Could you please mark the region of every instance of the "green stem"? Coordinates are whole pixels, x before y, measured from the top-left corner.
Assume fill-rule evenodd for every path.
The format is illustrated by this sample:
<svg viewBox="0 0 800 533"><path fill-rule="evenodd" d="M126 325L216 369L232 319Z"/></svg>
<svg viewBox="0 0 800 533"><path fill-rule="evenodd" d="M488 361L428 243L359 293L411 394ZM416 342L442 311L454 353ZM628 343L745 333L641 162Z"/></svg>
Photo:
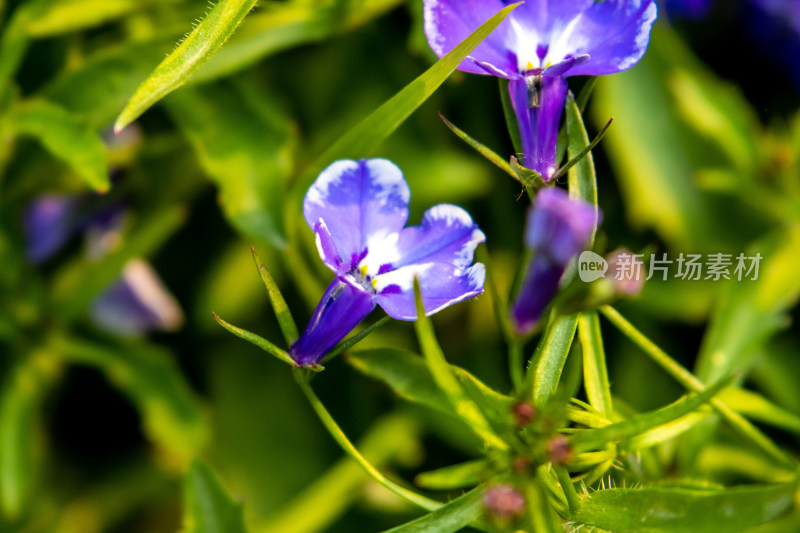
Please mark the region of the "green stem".
<svg viewBox="0 0 800 533"><path fill-rule="evenodd" d="M573 515L577 511L580 504L580 500L567 470L564 466L554 465L554 469L562 489L566 498L569 511L569 515Z"/></svg>
<svg viewBox="0 0 800 533"><path fill-rule="evenodd" d="M706 387L703 382L667 354L637 329L612 307L606 305L600 308L600 312L615 326L646 353L653 360L682 385L686 388L697 393L704 391ZM722 417L740 434L782 465L794 469L798 466L793 459L787 455L767 436L745 418L718 398L712 398L709 402Z"/></svg>
<svg viewBox="0 0 800 533"><path fill-rule="evenodd" d="M377 482L395 494L411 503L429 511L437 509L444 504L428 498L405 488L393 482L387 478L370 463L357 449L346 436L314 392L308 381L308 376L300 371L295 371L295 379L322 423L334 439L347 454L351 457Z"/></svg>
<svg viewBox="0 0 800 533"><path fill-rule="evenodd" d="M523 341L514 339L509 342L509 370L515 393L520 393L524 386L524 375L523 371L524 363L524 345Z"/></svg>

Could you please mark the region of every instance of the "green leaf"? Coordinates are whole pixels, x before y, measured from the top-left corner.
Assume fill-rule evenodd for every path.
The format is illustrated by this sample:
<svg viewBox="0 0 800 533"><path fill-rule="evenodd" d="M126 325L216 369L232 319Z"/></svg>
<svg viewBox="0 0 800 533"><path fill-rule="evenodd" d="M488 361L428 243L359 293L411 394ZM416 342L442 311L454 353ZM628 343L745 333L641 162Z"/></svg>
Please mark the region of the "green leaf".
<svg viewBox="0 0 800 533"><path fill-rule="evenodd" d="M269 297L280 327L286 341L287 346L291 346L299 337L297 328L293 318L284 298L277 285L256 253L254 245L251 248L252 255L262 280L268 292Z"/></svg>
<svg viewBox="0 0 800 533"><path fill-rule="evenodd" d="M88 57L77 69L64 71L42 92L43 97L58 104L83 118L95 129L106 128L135 89L142 78L150 72L153 63L164 57L164 50L170 43L159 41L153 42L130 42L111 49L104 49L97 53Z"/></svg>
<svg viewBox="0 0 800 533"><path fill-rule="evenodd" d="M256 334L230 324L218 316L214 313L212 313L215 320L224 328L231 333L242 339L247 341L287 364L293 367L297 367L297 365L291 358L287 352L279 348L271 342Z"/></svg>
<svg viewBox="0 0 800 533"><path fill-rule="evenodd" d="M91 128L75 116L55 104L41 100L36 100L23 105L16 118L15 126L18 133L35 138L51 153L65 162L90 186L99 192L106 192L110 186L109 173L104 145L100 138L93 132Z"/></svg>
<svg viewBox="0 0 800 533"><path fill-rule="evenodd" d="M561 521L547 498L547 490L540 475L532 480L529 480L526 489L529 510L528 515L530 518L532 530L538 533L562 533L564 529Z"/></svg>
<svg viewBox="0 0 800 533"><path fill-rule="evenodd" d="M325 530L362 498L369 478L358 464L349 457L344 457L285 505L259 523L254 529L265 532L294 533L308 533ZM380 418L359 442L358 447L369 462L380 469L396 464L406 466L411 458L416 458L419 453L420 428L414 419L407 415L393 414Z"/></svg>
<svg viewBox="0 0 800 533"><path fill-rule="evenodd" d="M235 86L219 85L188 88L166 100L167 110L194 148L202 168L220 188L220 201L224 212L231 224L249 238L267 242L279 249L285 248L286 242L281 228L285 180L292 171L292 152L296 143L295 128L279 107L271 102L253 86L241 83Z"/></svg>
<svg viewBox="0 0 800 533"><path fill-rule="evenodd" d="M430 372L436 384L442 391L458 416L463 419L486 444L502 450L507 449L508 445L496 435L475 402L464 392L450 365L448 364L435 336L431 319L426 316L418 280L415 280L415 286L417 318L415 325L418 340Z"/></svg>
<svg viewBox="0 0 800 533"><path fill-rule="evenodd" d="M58 369L54 359L44 352L27 355L26 359L11 370L4 381L0 398L0 505L6 517L15 518L20 515L27 505L33 489L40 444L37 439L37 420L44 394L52 383Z"/></svg>
<svg viewBox="0 0 800 533"><path fill-rule="evenodd" d="M722 392L719 398L734 410L753 420L771 425L800 435L800 416L776 405L757 393L745 389L731 388Z"/></svg>
<svg viewBox="0 0 800 533"><path fill-rule="evenodd" d="M322 361L324 363L342 353L346 352L377 329L391 320L390 316L384 316L384 317L366 327L357 333L345 339L331 349L331 351L326 354Z"/></svg>
<svg viewBox="0 0 800 533"><path fill-rule="evenodd" d="M170 353L158 347L141 343L109 346L66 337L56 337L51 343L52 349L70 362L94 367L103 373L111 383L130 399L141 415L144 432L148 438L183 461L187 461L201 451L207 442L209 434L208 420L198 399L190 387Z"/></svg>
<svg viewBox="0 0 800 533"><path fill-rule="evenodd" d="M146 110L165 96L187 82L193 73L197 71L230 37L240 23L256 3L256 0L220 0L206 16L166 59L162 61L144 82L140 85L115 122L115 131L119 131L135 120Z"/></svg>
<svg viewBox="0 0 800 533"><path fill-rule="evenodd" d="M481 518L483 513L482 500L483 487L478 487L449 502L436 510L408 523L386 531L385 533L449 533L459 531L471 523Z"/></svg>
<svg viewBox="0 0 800 533"><path fill-rule="evenodd" d="M401 350L386 348L382 349L352 351L347 361L364 374L384 382L399 396L410 401L422 404L452 416L456 416L453 408L444 393L437 385L425 360L416 354ZM451 371L464 391L475 404L479 406L488 419L501 429L511 423L510 413L514 400L491 389L467 371L458 367L450 365Z"/></svg>
<svg viewBox="0 0 800 533"><path fill-rule="evenodd" d="M585 500L571 519L575 522L609 530L631 533L707 533L747 531L752 527L770 520L779 515L791 505L796 482L772 485L737 487L723 490L662 487L639 489L608 489L595 491Z"/></svg>
<svg viewBox="0 0 800 533"><path fill-rule="evenodd" d="M196 460L192 464L184 479L183 488L184 507L183 522L183 532L188 533L246 533L244 522L242 505L234 500L213 471L201 461Z"/></svg>
<svg viewBox="0 0 800 533"><path fill-rule="evenodd" d="M28 31L31 36L39 38L64 34L100 25L106 22L120 18L145 7L152 2L139 0L60 0L56 2L51 2L47 9L28 25Z"/></svg>
<svg viewBox="0 0 800 533"><path fill-rule="evenodd" d="M260 7L265 11L252 14L227 44L194 75L191 81L200 83L217 79L249 66L270 55L302 44L320 41L334 35L350 31L400 5L402 0L351 0L347 2L326 0L322 2L304 3L268 4Z"/></svg>
<svg viewBox="0 0 800 533"><path fill-rule="evenodd" d="M37 19L50 2L46 0L31 0L26 2L18 4L9 21L3 28L0 37L0 95L4 93L23 59L29 45L28 25Z"/></svg>
<svg viewBox="0 0 800 533"><path fill-rule="evenodd" d="M458 66L505 18L519 3L504 8L477 29L425 72L409 84L326 150L305 173L298 186L302 191L326 167L334 160L366 156L402 124L450 75Z"/></svg>
<svg viewBox="0 0 800 533"><path fill-rule="evenodd" d="M441 113L439 113L440 118L450 130L466 143L492 163L516 180L520 180L519 176L516 174L507 161L490 149L470 136L451 122Z"/></svg>
<svg viewBox="0 0 800 533"><path fill-rule="evenodd" d="M590 143L580 111L571 93L567 96L566 109L567 151L570 158L582 157L568 170L568 178L570 194L573 198L579 198L593 205L595 209L595 221L589 246L593 243L597 228L599 213L597 194L597 186L595 168L592 155L590 150L597 144L609 127L610 122L598 136L596 140Z"/></svg>
<svg viewBox="0 0 800 533"><path fill-rule="evenodd" d="M683 397L671 404L655 411L636 415L626 420L600 428L581 431L571 436L570 441L577 452L587 451L607 443L631 437L665 424L672 422L683 416L688 414L707 402L724 388L731 384L733 377L722 380L700 393Z"/></svg>
<svg viewBox="0 0 800 533"><path fill-rule="evenodd" d="M583 354L584 384L589 402L596 410L608 417L613 417L613 408L605 354L599 318L596 312L581 314L578 321L578 330Z"/></svg>
<svg viewBox="0 0 800 533"><path fill-rule="evenodd" d="M76 320L90 305L95 296L112 283L122 270L127 262L133 258L149 256L165 242L185 222L185 211L181 208L164 208L149 215L141 224L136 226L125 238L125 245L107 255L100 262L90 263L82 256L60 269L52 282L51 293L55 310L64 321L69 322Z"/></svg>
<svg viewBox="0 0 800 533"><path fill-rule="evenodd" d="M465 488L477 485L486 477L488 470L488 464L486 460L482 459L478 459L457 464L418 474L415 479L415 484L423 488L430 490L449 490Z"/></svg>
<svg viewBox="0 0 800 533"><path fill-rule="evenodd" d="M553 314L531 360L531 364L528 368L528 383L533 396L534 407L542 408L552 399L557 390L565 364L571 348L578 321L578 315L558 316Z"/></svg>

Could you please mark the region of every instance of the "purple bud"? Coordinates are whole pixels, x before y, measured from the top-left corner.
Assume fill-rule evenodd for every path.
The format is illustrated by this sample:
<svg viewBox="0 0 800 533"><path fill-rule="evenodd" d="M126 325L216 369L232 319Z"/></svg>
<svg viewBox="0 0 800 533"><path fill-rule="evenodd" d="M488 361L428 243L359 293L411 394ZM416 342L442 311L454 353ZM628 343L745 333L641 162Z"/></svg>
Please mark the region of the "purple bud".
<svg viewBox="0 0 800 533"><path fill-rule="evenodd" d="M72 235L80 228L76 216L76 209L79 197L72 195L45 194L38 197L24 210L22 224L26 240L26 255L31 262L36 264L44 262L58 252Z"/></svg>

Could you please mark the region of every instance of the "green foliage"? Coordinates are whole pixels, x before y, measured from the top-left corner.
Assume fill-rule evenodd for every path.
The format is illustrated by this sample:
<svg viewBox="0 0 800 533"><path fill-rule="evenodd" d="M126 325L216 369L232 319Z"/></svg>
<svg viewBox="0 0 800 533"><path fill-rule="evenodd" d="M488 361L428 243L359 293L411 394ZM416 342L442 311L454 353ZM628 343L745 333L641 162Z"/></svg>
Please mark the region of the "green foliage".
<svg viewBox="0 0 800 533"><path fill-rule="evenodd" d="M221 0L207 14L206 16L167 58L163 60L135 92L115 122L115 131L121 131L154 104L182 85L229 39L243 19L256 4L256 0Z"/></svg>
<svg viewBox="0 0 800 533"><path fill-rule="evenodd" d="M244 526L242 505L234 500L211 469L199 460L193 462L184 480L184 513L183 524L185 533L243 533L247 531Z"/></svg>
<svg viewBox="0 0 800 533"><path fill-rule="evenodd" d="M99 137L85 124L80 119L54 104L44 101L32 101L21 108L16 118L15 124L18 134L34 137L49 151L58 158L62 159L90 186L99 192L106 192L109 187L109 171L104 146Z"/></svg>

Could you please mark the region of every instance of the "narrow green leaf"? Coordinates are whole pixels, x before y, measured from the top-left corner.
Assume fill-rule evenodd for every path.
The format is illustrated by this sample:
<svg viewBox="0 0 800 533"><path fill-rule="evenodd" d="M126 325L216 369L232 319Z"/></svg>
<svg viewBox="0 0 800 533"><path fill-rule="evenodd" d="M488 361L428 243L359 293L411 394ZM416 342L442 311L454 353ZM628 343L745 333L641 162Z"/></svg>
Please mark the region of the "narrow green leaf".
<svg viewBox="0 0 800 533"><path fill-rule="evenodd" d="M578 315L560 316L553 315L535 351L528 369L528 383L532 393L534 406L542 409L554 396L558 387L563 369L570 351L578 322Z"/></svg>
<svg viewBox="0 0 800 533"><path fill-rule="evenodd" d="M466 143L492 163L516 180L520 180L519 176L516 174L507 161L490 149L470 136L451 122L441 113L439 113L440 118L450 130Z"/></svg>
<svg viewBox="0 0 800 533"><path fill-rule="evenodd" d="M270 4L265 11L252 14L226 45L205 64L191 79L191 83L203 83L229 75L273 54L302 44L320 41L332 36L348 32L402 4L402 0L351 0L347 2L325 0L321 2L293 2L282 4Z"/></svg>
<svg viewBox="0 0 800 533"><path fill-rule="evenodd" d="M780 407L766 399L761 395L749 390L736 388L730 388L722 392L719 398L734 410L753 420L771 425L800 435L800 416Z"/></svg>
<svg viewBox="0 0 800 533"><path fill-rule="evenodd" d="M525 167L520 164L519 159L515 156L511 156L509 164L513 171L528 193L531 199L533 198L533 192L544 186L545 182L540 174L534 170Z"/></svg>
<svg viewBox="0 0 800 533"><path fill-rule="evenodd" d="M119 131L135 120L146 110L165 96L187 82L193 73L197 71L228 39L256 3L256 0L220 0L206 16L166 59L160 63L145 81L141 84L115 122L115 131Z"/></svg>
<svg viewBox="0 0 800 533"><path fill-rule="evenodd" d="M671 422L662 425L635 436L628 441L626 447L631 450L640 450L666 442L684 433L703 421L711 415L710 411L703 410L687 414Z"/></svg>
<svg viewBox="0 0 800 533"><path fill-rule="evenodd" d="M280 226L283 219L285 181L293 169L292 154L296 141L296 130L279 106L274 104L254 86L241 83L237 85L210 85L185 89L165 101L168 112L194 148L202 168L219 187L221 207L231 224L249 238L267 242L280 250L286 247L284 231Z"/></svg>
<svg viewBox="0 0 800 533"><path fill-rule="evenodd" d="M705 390L704 384L695 376L656 345L610 306L603 306L600 310L602 314L644 351L654 362L660 366L683 386L689 390L699 392ZM718 398L712 398L710 403L715 409L740 435L754 444L772 458L782 465L794 469L796 465L795 461L782 451L769 437L738 413L733 410Z"/></svg>
<svg viewBox="0 0 800 533"><path fill-rule="evenodd" d="M581 431L571 436L570 441L578 453L615 441L631 437L652 429L658 426L672 422L696 409L707 402L724 388L730 385L733 380L733 376L722 380L700 393L683 397L671 404L655 411L636 415L626 420L600 428Z"/></svg>
<svg viewBox="0 0 800 533"><path fill-rule="evenodd" d="M125 345L108 346L67 337L56 337L51 342L50 346L54 352L62 356L69 362L92 366L102 372L112 384L130 399L140 413L145 435L153 442L183 461L187 461L202 450L207 442L209 434L208 421L199 400L191 389L170 353L158 347L140 343Z"/></svg>
<svg viewBox="0 0 800 533"><path fill-rule="evenodd" d="M349 457L344 457L285 505L253 526L253 530L265 533L312 533L326 530L353 506L359 503L370 479L360 466ZM420 428L414 419L408 415L392 414L378 420L358 443L358 447L369 462L380 469L396 464L406 466L410 457L415 457L419 452Z"/></svg>
<svg viewBox="0 0 800 533"><path fill-rule="evenodd" d="M561 533L564 531L561 520L556 513L547 496L547 490L540 475L536 477L528 482L526 493L529 512L528 513L531 523L532 530L538 533Z"/></svg>
<svg viewBox="0 0 800 533"><path fill-rule="evenodd" d="M500 95L506 124L512 143L514 149L514 153L521 157L522 153L522 146L518 122L514 111L508 87L509 81L502 78L498 78Z"/></svg>
<svg viewBox="0 0 800 533"><path fill-rule="evenodd" d="M294 374L295 379L322 423L332 437L349 456L353 459L377 482L389 490L407 501L424 509L430 511L440 508L442 504L406 488L390 480L385 476L369 461L359 451L351 442L319 399L314 392L309 383L308 375L296 370Z"/></svg>
<svg viewBox="0 0 800 533"><path fill-rule="evenodd" d="M598 76L591 76L586 79L585 83L580 92L576 101L579 110L581 114L584 113L590 97L593 92L598 80Z"/></svg>
<svg viewBox="0 0 800 533"><path fill-rule="evenodd" d="M609 418L613 416L613 408L605 354L599 320L597 312L581 314L578 321L578 328L583 356L584 378L584 385L590 405Z"/></svg>
<svg viewBox="0 0 800 533"><path fill-rule="evenodd" d="M459 531L471 523L481 518L483 512L482 501L483 487L477 487L471 491L443 505L438 509L406 524L388 530L384 533L449 533Z"/></svg>
<svg viewBox="0 0 800 533"><path fill-rule="evenodd" d="M299 337L297 328L293 318L284 298L277 285L256 253L254 245L250 247L256 265L263 282L268 292L269 297L280 327L286 341L287 346L291 346Z"/></svg>
<svg viewBox="0 0 800 533"><path fill-rule="evenodd" d="M458 416L462 418L486 444L502 450L507 449L508 445L495 434L488 422L474 401L466 395L452 369L447 362L435 336L431 320L425 313L422 297L419 288L418 280L415 280L415 286L417 317L415 328L419 343L431 374L436 384L443 392Z"/></svg>
<svg viewBox="0 0 800 533"><path fill-rule="evenodd" d="M90 186L99 192L106 192L110 186L109 174L104 145L100 138L81 120L55 104L41 100L26 103L20 110L16 118L15 126L18 133L35 138L51 153L66 163Z"/></svg>
<svg viewBox="0 0 800 533"><path fill-rule="evenodd" d="M595 491L585 500L571 519L579 524L628 533L707 533L748 531L752 527L770 520L784 512L791 504L796 486L796 482L782 484L736 487L723 490L662 487L639 489L609 489Z"/></svg>
<svg viewBox="0 0 800 533"><path fill-rule="evenodd" d="M28 31L31 36L39 38L48 37L59 35L97 26L109 21L117 19L148 6L152 1L144 0L60 0L56 2L51 2L47 9L28 25Z"/></svg>
<svg viewBox="0 0 800 533"><path fill-rule="evenodd" d="M5 516L12 519L18 517L27 507L34 487L40 444L37 440L37 426L39 413L45 392L51 387L57 367L52 357L45 353L34 353L28 355L25 360L10 370L4 381L0 398L0 506Z"/></svg>
<svg viewBox="0 0 800 533"><path fill-rule="evenodd" d="M594 142L590 143L580 111L571 93L567 96L566 109L567 151L570 158L574 160L580 157L576 163L569 167L568 176L570 195L574 198L579 198L595 206L595 222L590 244L594 242L594 238L597 228L599 208L598 207L596 174L591 150L603 136L610 125L610 121L597 137Z"/></svg>
<svg viewBox="0 0 800 533"><path fill-rule="evenodd" d="M442 390L437 385L425 360L416 354L400 350L386 348L384 349L362 350L351 352L347 361L361 372L385 383L399 396L410 401L421 404L452 416L457 416L454 409ZM469 398L477 405L490 421L502 428L511 423L510 414L514 399L496 392L464 369L450 365L450 369Z"/></svg>
<svg viewBox="0 0 800 533"><path fill-rule="evenodd" d="M214 313L212 313L215 320L224 328L231 333L242 339L247 341L256 346L285 363L293 367L297 367L297 365L291 358L287 352L279 348L271 342L256 334L230 324L218 316Z"/></svg>
<svg viewBox="0 0 800 533"><path fill-rule="evenodd" d="M89 264L84 257L80 257L59 270L52 284L51 291L56 312L67 322L76 320L88 308L94 297L113 282L128 261L136 257L147 257L160 247L173 233L179 229L185 220L185 211L181 208L170 207L152 213L138 225L134 226L129 235L125 235L125 245L107 255L99 262Z"/></svg>
<svg viewBox="0 0 800 533"><path fill-rule="evenodd" d="M188 533L246 533L244 522L242 505L234 500L215 473L200 460L195 460L192 464L184 479L183 490L184 506L183 521L183 532Z"/></svg>
<svg viewBox="0 0 800 533"><path fill-rule="evenodd" d="M478 459L457 464L418 474L415 479L416 485L431 490L449 490L465 488L477 485L483 480L487 474L489 465L485 459Z"/></svg>
<svg viewBox="0 0 800 533"><path fill-rule="evenodd" d="M366 156L401 125L450 75L458 66L505 18L520 3L516 3L505 7L483 24L425 72L409 84L360 123L344 135L317 159L304 174L298 185L302 191L331 162L340 159Z"/></svg>
<svg viewBox="0 0 800 533"><path fill-rule="evenodd" d="M143 78L151 71L153 64L163 58L164 50L170 44L159 40L154 42L129 42L110 49L103 49L87 58L77 69L63 71L42 91L42 96L48 100L54 102L87 121L96 130L107 127Z"/></svg>

